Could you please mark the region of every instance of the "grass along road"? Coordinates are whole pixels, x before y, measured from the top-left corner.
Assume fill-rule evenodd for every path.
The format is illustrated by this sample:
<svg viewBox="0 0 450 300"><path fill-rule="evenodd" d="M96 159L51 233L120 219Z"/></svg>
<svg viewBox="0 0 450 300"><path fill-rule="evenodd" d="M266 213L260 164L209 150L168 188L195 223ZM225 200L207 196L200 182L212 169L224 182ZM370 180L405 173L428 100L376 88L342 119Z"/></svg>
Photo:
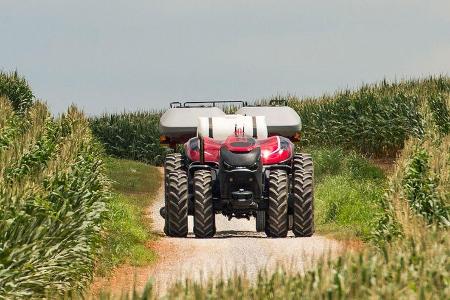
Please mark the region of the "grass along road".
<svg viewBox="0 0 450 300"><path fill-rule="evenodd" d="M91 294L96 295L106 282L112 270L119 266L146 266L156 261L157 255L150 245L157 239L157 234L152 231L151 221L147 215L147 208L157 197L157 193L160 188L162 178L157 168L138 162L109 157L105 159L106 172L111 182L113 193L109 208L109 217L106 225L107 231L105 249L97 267L97 276L91 288Z"/></svg>

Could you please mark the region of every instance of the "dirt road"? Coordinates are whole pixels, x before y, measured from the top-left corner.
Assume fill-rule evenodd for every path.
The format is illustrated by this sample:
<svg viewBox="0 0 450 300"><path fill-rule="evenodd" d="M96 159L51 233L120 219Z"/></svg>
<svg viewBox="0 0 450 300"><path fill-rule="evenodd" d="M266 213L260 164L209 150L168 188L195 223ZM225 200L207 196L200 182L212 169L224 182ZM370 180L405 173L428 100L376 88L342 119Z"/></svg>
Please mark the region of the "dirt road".
<svg viewBox="0 0 450 300"><path fill-rule="evenodd" d="M216 221L217 233L213 239L195 239L192 233L193 220L189 217L190 232L188 238L173 238L163 237L148 246L155 249L159 256L158 261L155 265L148 267L139 267L123 266L116 269L111 275L109 279L97 279L93 287L93 294L97 294L99 290L110 290L112 294L120 295L124 291L132 289L135 284L138 289L142 289L151 277L159 294L163 294L167 287L177 281L187 277L196 280L203 280L208 277L229 276L235 272L245 274L250 278L255 278L259 270L265 268L271 270L280 265L292 270L304 270L312 265L323 255L335 255L343 247L335 241L319 236L315 236L308 238L296 238L290 234L287 238L279 239L267 238L264 233L257 233L255 229L255 220L238 220L234 219L230 221L222 215L216 215ZM163 191L161 190L153 206L149 208L148 214L152 221L154 229L159 232L163 231L164 221L159 214L159 210L163 203Z"/></svg>

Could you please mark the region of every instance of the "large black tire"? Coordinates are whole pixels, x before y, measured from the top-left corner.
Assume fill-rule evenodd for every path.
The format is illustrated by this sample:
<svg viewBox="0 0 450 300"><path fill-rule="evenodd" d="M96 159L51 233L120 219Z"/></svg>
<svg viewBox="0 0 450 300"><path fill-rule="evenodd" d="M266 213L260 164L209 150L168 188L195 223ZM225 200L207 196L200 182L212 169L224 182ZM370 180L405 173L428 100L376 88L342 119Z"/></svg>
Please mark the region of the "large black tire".
<svg viewBox="0 0 450 300"><path fill-rule="evenodd" d="M207 170L199 170L194 173L194 233L197 238L209 238L213 237L216 231L215 224L215 214L213 205L212 192L212 179L211 172Z"/></svg>
<svg viewBox="0 0 450 300"><path fill-rule="evenodd" d="M288 176L286 171L280 170L271 171L269 178L269 201L268 205L266 229L266 233L269 237L273 237L277 238L282 237L286 237L288 232Z"/></svg>
<svg viewBox="0 0 450 300"><path fill-rule="evenodd" d="M186 172L179 170L168 174L167 179L167 188L165 212L165 224L164 231L168 236L177 237L186 237L188 233L188 178Z"/></svg>
<svg viewBox="0 0 450 300"><path fill-rule="evenodd" d="M170 173L173 172L179 171L184 169L184 160L183 156L179 153L170 153L172 154L167 154L165 159L164 162L164 187L165 203L165 207L162 209L163 213L167 215L167 208L168 204L167 202L169 191L169 181L168 183ZM168 221L167 216L165 216L165 220L166 220L164 229L164 233L169 236L170 236L170 234L167 227Z"/></svg>
<svg viewBox="0 0 450 300"><path fill-rule="evenodd" d="M313 235L314 231L314 186L313 181L314 173L312 157L308 154L297 154L294 159L294 168L292 189L293 207L293 223L292 230L296 237L309 237Z"/></svg>

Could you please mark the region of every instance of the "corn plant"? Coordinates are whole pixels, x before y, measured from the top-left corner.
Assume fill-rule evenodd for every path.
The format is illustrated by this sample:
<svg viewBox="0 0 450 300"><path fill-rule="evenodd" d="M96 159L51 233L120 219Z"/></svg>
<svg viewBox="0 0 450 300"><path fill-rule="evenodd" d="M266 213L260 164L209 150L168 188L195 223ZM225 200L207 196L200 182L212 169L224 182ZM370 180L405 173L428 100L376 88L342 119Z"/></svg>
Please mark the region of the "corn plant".
<svg viewBox="0 0 450 300"><path fill-rule="evenodd" d="M436 94L428 98L428 105L430 109L431 115L438 129L438 132L442 134L450 134L450 96L447 94Z"/></svg>
<svg viewBox="0 0 450 300"><path fill-rule="evenodd" d="M49 294L56 295L64 295L68 293L81 294L92 278L95 260L100 251L101 241L101 234L108 196L108 184L103 174L103 169L98 147L93 141L86 118L73 107L59 119L51 118L44 104L37 102L21 117L21 130L0 151L0 249L0 298L41 298Z"/></svg>
<svg viewBox="0 0 450 300"><path fill-rule="evenodd" d="M9 73L0 72L0 97L3 96L7 98L11 101L13 107L17 112L22 113L31 106L34 98L32 91L26 80L22 77L18 75L17 71Z"/></svg>
<svg viewBox="0 0 450 300"><path fill-rule="evenodd" d="M438 193L437 188L439 184L439 176L442 174L432 174L429 164L430 164L430 155L426 149L419 147L415 151L408 164L402 183L405 196L409 203L409 205L415 212L423 217L429 225L434 222L444 226L450 226L450 205L446 204L445 202Z"/></svg>
<svg viewBox="0 0 450 300"><path fill-rule="evenodd" d="M20 125L21 120L14 112L10 104L9 100L5 97L0 97L0 149L3 149L7 147L17 134L19 134L20 130L19 123Z"/></svg>

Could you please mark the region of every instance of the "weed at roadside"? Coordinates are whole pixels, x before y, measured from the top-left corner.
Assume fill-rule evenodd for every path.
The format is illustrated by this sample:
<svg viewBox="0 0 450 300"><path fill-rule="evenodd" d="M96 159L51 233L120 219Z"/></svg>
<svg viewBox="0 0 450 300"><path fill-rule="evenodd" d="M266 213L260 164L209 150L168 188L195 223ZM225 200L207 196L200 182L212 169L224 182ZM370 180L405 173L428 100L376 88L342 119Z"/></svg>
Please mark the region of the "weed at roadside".
<svg viewBox="0 0 450 300"><path fill-rule="evenodd" d="M147 217L145 216L147 208L155 198L161 182L161 176L159 170L155 167L138 162L120 159L110 158L106 158L106 173L112 182L113 196L109 208L109 217L106 224L107 232L105 250L99 265L98 272L103 275L109 270L122 263L128 263L135 266L146 265L152 262L156 259L156 254L148 247L147 242L155 238L151 231L150 223Z"/></svg>

